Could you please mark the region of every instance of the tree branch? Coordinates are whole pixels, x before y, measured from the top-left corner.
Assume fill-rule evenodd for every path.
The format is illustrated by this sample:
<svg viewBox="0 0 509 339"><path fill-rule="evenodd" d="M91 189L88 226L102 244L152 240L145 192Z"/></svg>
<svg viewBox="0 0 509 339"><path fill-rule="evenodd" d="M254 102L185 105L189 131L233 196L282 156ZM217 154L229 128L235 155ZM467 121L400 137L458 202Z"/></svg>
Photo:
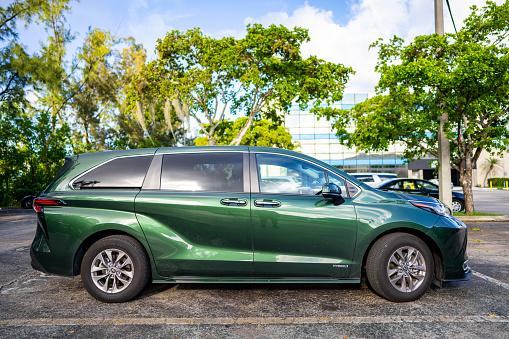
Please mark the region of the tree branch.
<svg viewBox="0 0 509 339"><path fill-rule="evenodd" d="M8 82L5 89L1 92L0 93L0 97L5 94L5 93L9 91L10 86L13 80L18 76L18 72L15 72L11 77Z"/></svg>

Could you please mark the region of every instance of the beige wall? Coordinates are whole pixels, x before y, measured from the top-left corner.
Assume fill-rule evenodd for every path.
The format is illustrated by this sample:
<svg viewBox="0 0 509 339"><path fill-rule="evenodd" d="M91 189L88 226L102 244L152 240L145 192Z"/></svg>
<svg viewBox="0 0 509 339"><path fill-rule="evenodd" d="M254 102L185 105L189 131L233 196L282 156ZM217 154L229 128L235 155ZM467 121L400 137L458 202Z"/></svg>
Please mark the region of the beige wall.
<svg viewBox="0 0 509 339"><path fill-rule="evenodd" d="M498 169L498 171L495 175L491 174L488 178L493 177L509 177L509 153L505 152L501 155L491 155L487 152L483 151L477 162L477 169L473 169L473 186L477 186L479 185L484 186L484 179L486 175L487 171L483 169L486 159L493 157L497 158L501 160L501 165Z"/></svg>

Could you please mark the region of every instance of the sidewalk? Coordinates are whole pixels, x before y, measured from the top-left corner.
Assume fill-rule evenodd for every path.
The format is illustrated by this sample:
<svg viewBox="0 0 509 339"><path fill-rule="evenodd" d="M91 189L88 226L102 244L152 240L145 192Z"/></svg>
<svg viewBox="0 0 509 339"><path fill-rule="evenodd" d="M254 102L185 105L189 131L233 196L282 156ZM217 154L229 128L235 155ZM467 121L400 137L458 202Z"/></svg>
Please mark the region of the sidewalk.
<svg viewBox="0 0 509 339"><path fill-rule="evenodd" d="M456 216L454 217L464 222L489 222L487 221L494 222L509 222L509 216L507 215L504 215L500 216Z"/></svg>

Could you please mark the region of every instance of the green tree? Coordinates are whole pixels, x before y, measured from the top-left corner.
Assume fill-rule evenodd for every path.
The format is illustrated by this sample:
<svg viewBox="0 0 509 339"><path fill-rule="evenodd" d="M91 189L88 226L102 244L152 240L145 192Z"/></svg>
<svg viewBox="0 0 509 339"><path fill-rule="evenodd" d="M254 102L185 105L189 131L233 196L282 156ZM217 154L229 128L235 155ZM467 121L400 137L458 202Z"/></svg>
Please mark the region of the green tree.
<svg viewBox="0 0 509 339"><path fill-rule="evenodd" d="M46 144L47 136L51 134L50 113L42 112L36 115L34 119L30 116L20 107L1 103L0 108L0 206L18 206L23 196L40 192L50 181L63 163L64 158L67 153L65 141L65 137L68 131L66 126L58 127L50 144Z"/></svg>
<svg viewBox="0 0 509 339"><path fill-rule="evenodd" d="M178 118L174 108L168 100L161 101L156 98L150 98L139 103L135 108L135 114L127 109L127 102L128 88L134 76L142 70L146 62L146 52L141 44L137 44L133 38L125 39L127 46L120 51L115 53L115 61L113 65L110 84L115 83L113 94L117 96L109 102L111 109L109 117L115 127L108 129L108 144L110 148L120 149L150 147L172 146L176 144L177 139L185 138L182 127L182 123Z"/></svg>
<svg viewBox="0 0 509 339"><path fill-rule="evenodd" d="M252 146L275 147L293 150L297 147L292 142L292 136L284 127L279 124L266 119L255 119L244 135L240 145ZM217 125L214 136L217 145L229 145L246 123L248 117L242 117L234 121L224 120ZM209 145L208 137L200 137L195 140L195 146L204 146ZM205 125L206 129L210 128L210 125Z"/></svg>
<svg viewBox="0 0 509 339"><path fill-rule="evenodd" d="M438 158L437 141L438 119L444 112L448 113L449 119L444 127L451 149L451 166L460 173L460 182L465 194L465 205L467 214L473 212L472 170L483 149L491 153L500 152L509 148L509 50L506 43L509 32L509 0L499 6L489 1L483 9L473 6L471 15L465 20L464 26L458 33L439 36L435 34L417 37L409 45L404 45L403 40L397 37L384 44L381 40L372 45L379 48L379 59L376 69L381 75L377 88L378 95L356 106L350 111L339 111L331 109L323 109L321 114L333 119L337 134L342 143L349 146L353 145L365 150L387 150L388 146L399 140L407 146L404 155L408 160L431 154ZM355 127L354 133L348 133L351 126Z"/></svg>
<svg viewBox="0 0 509 339"><path fill-rule="evenodd" d="M0 101L5 102L21 102L25 100L25 88L29 85L32 78L32 74L36 69L32 57L27 54L24 46L18 42L17 24L21 21L29 23L47 9L47 5L45 1L39 0L26 0L24 1L14 1L4 8L0 6L0 41L3 47L0 48Z"/></svg>
<svg viewBox="0 0 509 339"><path fill-rule="evenodd" d="M303 108L312 101L314 106L341 100L345 85L352 70L340 64L329 63L312 56L306 59L302 58L300 51L301 44L310 40L306 29L299 28L289 29L282 26L271 25L268 29L256 24L248 27L246 37L238 40L231 37L216 39L206 36L197 28L185 32L175 31L169 32L163 40L157 40L158 59L150 63L133 79L128 96L128 111L139 113L140 103L149 102L154 99L171 102L174 109L185 120L189 115L198 122L207 138L209 146L217 144L215 133L228 110L234 114L240 113L248 118L231 141L231 145L239 145L255 119L262 116L277 120L279 112L286 112L293 102L297 101Z"/></svg>

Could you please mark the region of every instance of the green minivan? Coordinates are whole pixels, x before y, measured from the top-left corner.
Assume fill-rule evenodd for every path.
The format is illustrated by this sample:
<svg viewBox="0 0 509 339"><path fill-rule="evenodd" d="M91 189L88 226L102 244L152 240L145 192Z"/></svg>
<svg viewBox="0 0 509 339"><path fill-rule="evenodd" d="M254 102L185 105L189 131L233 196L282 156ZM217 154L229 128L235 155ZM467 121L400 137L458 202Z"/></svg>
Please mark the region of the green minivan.
<svg viewBox="0 0 509 339"><path fill-rule="evenodd" d="M274 148L240 146L236 147L185 147L129 150L82 154L69 157L55 178L33 204L38 216L36 233L31 248L32 267L51 274L81 277L85 287L92 296L103 302L125 302L138 295L150 280L155 283L259 282L264 283L360 283L364 274L375 292L391 301L402 302L415 300L422 296L433 282L440 287L443 282L471 279L472 273L466 262L467 229L440 201L433 198L379 191L316 159L296 152Z"/></svg>

